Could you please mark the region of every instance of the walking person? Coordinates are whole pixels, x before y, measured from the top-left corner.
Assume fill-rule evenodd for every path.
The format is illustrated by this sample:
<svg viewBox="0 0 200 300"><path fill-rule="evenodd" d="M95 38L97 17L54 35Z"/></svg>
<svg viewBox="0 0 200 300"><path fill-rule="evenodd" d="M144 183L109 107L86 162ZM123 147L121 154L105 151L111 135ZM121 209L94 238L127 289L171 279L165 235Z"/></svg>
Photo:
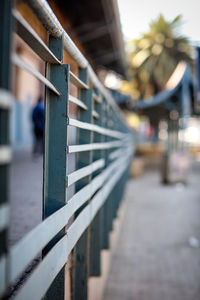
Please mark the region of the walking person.
<svg viewBox="0 0 200 300"><path fill-rule="evenodd" d="M42 97L39 97L36 106L33 108L32 115L33 128L34 138L33 155L41 154L43 153L44 143L44 133L45 117L45 113L44 106L43 102Z"/></svg>

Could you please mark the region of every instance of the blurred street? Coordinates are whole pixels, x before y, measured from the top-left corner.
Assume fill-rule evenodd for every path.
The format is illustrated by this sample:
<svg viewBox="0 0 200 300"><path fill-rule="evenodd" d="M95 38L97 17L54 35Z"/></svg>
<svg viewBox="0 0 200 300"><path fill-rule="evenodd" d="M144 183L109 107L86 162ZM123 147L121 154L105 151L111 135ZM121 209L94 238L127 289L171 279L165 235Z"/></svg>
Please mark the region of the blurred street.
<svg viewBox="0 0 200 300"><path fill-rule="evenodd" d="M169 186L162 186L160 183L159 171L148 171L141 177L129 181L126 193L126 209L119 240L113 254L111 262L111 268L107 280L107 284L104 295L104 300L170 300L200 300L200 250L198 242L200 239L200 220L199 216L200 208L200 163L195 163L190 173L188 185L177 184Z"/></svg>
<svg viewBox="0 0 200 300"><path fill-rule="evenodd" d="M24 151L14 153L13 162L11 166L11 186L10 193L11 207L11 211L10 238L10 243L13 244L17 241L38 224L42 219L42 200L43 164L43 160L42 156L33 157L31 152Z"/></svg>

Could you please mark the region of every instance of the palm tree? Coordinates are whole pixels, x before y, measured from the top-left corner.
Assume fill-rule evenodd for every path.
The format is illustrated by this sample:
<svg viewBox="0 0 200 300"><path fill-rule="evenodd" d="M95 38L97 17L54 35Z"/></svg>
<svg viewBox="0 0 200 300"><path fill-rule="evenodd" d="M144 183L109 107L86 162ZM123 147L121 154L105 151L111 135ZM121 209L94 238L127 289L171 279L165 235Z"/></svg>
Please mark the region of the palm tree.
<svg viewBox="0 0 200 300"><path fill-rule="evenodd" d="M179 62L183 60L190 64L192 63L191 50L188 39L177 32L181 24L181 15L177 16L173 21L166 21L162 14L155 20L151 22L149 28L148 32L143 34L140 39L131 41L131 46L134 46L134 50L129 53L129 61L131 74L133 78L132 81L132 85L138 92L138 98L143 98L151 96L163 89L167 81Z"/></svg>

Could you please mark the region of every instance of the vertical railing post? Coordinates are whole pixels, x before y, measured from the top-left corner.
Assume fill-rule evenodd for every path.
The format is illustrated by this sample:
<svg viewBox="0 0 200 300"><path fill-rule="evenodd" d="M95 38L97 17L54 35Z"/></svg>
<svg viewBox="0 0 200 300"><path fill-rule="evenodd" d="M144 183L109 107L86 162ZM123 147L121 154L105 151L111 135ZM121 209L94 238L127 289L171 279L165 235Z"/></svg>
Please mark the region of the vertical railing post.
<svg viewBox="0 0 200 300"><path fill-rule="evenodd" d="M47 77L55 86L60 93L60 97L47 89L46 91L45 110L45 144L44 167L44 193L43 216L44 219L65 205L66 201L66 159L67 137L67 126L68 104L68 89L69 69L68 65L58 65L47 63ZM60 300L64 299L64 286L65 276L63 267L62 269L54 280L46 294L46 299ZM49 47L56 57L62 62L63 60L63 37L56 39L50 36ZM64 228L47 246L43 251L43 255L45 255L65 233Z"/></svg>
<svg viewBox="0 0 200 300"><path fill-rule="evenodd" d="M94 219L90 226L90 275L93 276L100 276L101 272L101 246L102 240L101 242L102 233L101 235L102 223L102 209L100 209ZM96 103L96 105L95 109L99 116L99 117L96 122L96 125L102 127L103 123L103 104L102 102L100 103ZM93 157L93 161L95 161L99 159L104 158L104 150L97 150L99 151L94 151ZM94 142L97 143L101 143L103 142L105 138L102 134L96 133L94 133ZM92 177L96 176L102 172L102 169L100 169L94 173Z"/></svg>
<svg viewBox="0 0 200 300"><path fill-rule="evenodd" d="M118 185L117 183L118 191L119 191L118 194L118 200L117 209L118 209L120 205L123 198L123 196L125 188L126 183L128 179L129 175L130 164L129 163L127 167L121 176L119 183ZM122 133L128 133L128 131L126 127L127 126L123 126L125 125L121 123L121 129L120 127ZM124 145L122 146L126 148L126 145Z"/></svg>
<svg viewBox="0 0 200 300"><path fill-rule="evenodd" d="M102 220L103 218L102 236L102 249L108 249L109 247L109 195L105 202L103 206L103 213ZM109 128L109 111L110 107L105 100L104 113L104 126L105 128ZM105 168L107 168L109 164L109 151L107 148L105 151ZM112 139L108 136L106 136L105 139L106 142L108 142Z"/></svg>
<svg viewBox="0 0 200 300"><path fill-rule="evenodd" d="M116 184L114 188L113 205L113 217L114 219L117 215L117 213L118 209L121 196L121 186L122 182L121 184L122 179L120 178L118 182ZM113 115L114 121L114 129L118 131L121 131L120 124L120 119L119 121L116 117L116 114Z"/></svg>
<svg viewBox="0 0 200 300"><path fill-rule="evenodd" d="M113 227L113 221L114 213L113 213L115 201L116 201L116 196L115 189L116 185L115 185L109 195L107 200L108 202L108 231L111 232ZM116 129L113 127L115 126L114 121L114 113L112 107L109 109L108 120L109 120L108 124L108 128L112 130ZM111 148L113 149L109 149L108 153L108 157L111 152L116 150L116 148ZM116 139L111 138L111 141L116 141Z"/></svg>
<svg viewBox="0 0 200 300"><path fill-rule="evenodd" d="M112 231L113 227L113 223L115 216L115 209L117 201L117 200L119 196L116 191L118 182L117 182L113 188L112 192L111 192L110 209L110 231ZM111 115L110 119L112 119L111 129L114 130L118 129L117 128L117 124L115 122L115 113L113 109L111 111ZM113 152L115 150L114 148Z"/></svg>
<svg viewBox="0 0 200 300"><path fill-rule="evenodd" d="M108 223L108 242L109 240L109 233L111 232L112 228L112 221L113 219L112 214L114 198L114 187L108 196L108 200L107 198L108 204L108 209L107 213ZM108 125L107 125L109 129L113 129L113 111L111 106L108 112ZM109 158L109 154L116 149L112 148L111 151L109 148L108 153L108 160ZM113 141L113 138L111 137L108 139L111 141Z"/></svg>
<svg viewBox="0 0 200 300"><path fill-rule="evenodd" d="M75 300L86 300L88 293L88 286L89 264L89 229L87 228L82 235L76 245L74 249L74 281L72 294L73 294L72 298ZM80 110L78 114L78 120L83 122L92 123L93 119L92 114L93 109L92 90L79 89L79 97L86 105L88 108L86 111ZM78 153L76 158L77 164L77 169L84 167L92 163L92 151L87 151ZM90 131L81 129L77 129L77 144L91 144L93 140L93 133ZM80 190L84 186L90 183L91 179L91 175L90 175L83 178L77 182L76 187L76 192ZM79 69L79 77L84 83L88 84L88 69ZM82 206L75 215L76 218L80 212L83 208Z"/></svg>
<svg viewBox="0 0 200 300"><path fill-rule="evenodd" d="M6 258L6 254L8 253L8 228L9 222L8 218L9 214L8 212L9 208L9 171L11 156L10 142L9 131L9 113L11 98L9 93L10 87L10 64L11 42L11 0L2 0L0 3L0 33L1 39L0 46L0 192L0 216L1 220L0 233L0 296L2 293L6 286L6 282L8 275L8 262Z"/></svg>

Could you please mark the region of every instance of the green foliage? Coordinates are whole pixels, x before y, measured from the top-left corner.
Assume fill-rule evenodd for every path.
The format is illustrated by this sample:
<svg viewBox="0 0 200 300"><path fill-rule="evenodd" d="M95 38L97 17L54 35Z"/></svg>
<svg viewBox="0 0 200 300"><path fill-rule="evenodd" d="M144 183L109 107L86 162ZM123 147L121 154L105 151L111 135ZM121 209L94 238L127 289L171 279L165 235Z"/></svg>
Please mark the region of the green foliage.
<svg viewBox="0 0 200 300"><path fill-rule="evenodd" d="M148 32L143 34L140 39L132 40L128 45L128 49L133 48L129 53L129 62L132 79L131 85L138 93L138 98L142 98L151 96L163 89L167 81L180 61L185 61L190 64L192 63L191 50L187 37L180 35L179 30L182 22L182 18L179 14L173 21L166 21L161 13L158 18L150 23Z"/></svg>

